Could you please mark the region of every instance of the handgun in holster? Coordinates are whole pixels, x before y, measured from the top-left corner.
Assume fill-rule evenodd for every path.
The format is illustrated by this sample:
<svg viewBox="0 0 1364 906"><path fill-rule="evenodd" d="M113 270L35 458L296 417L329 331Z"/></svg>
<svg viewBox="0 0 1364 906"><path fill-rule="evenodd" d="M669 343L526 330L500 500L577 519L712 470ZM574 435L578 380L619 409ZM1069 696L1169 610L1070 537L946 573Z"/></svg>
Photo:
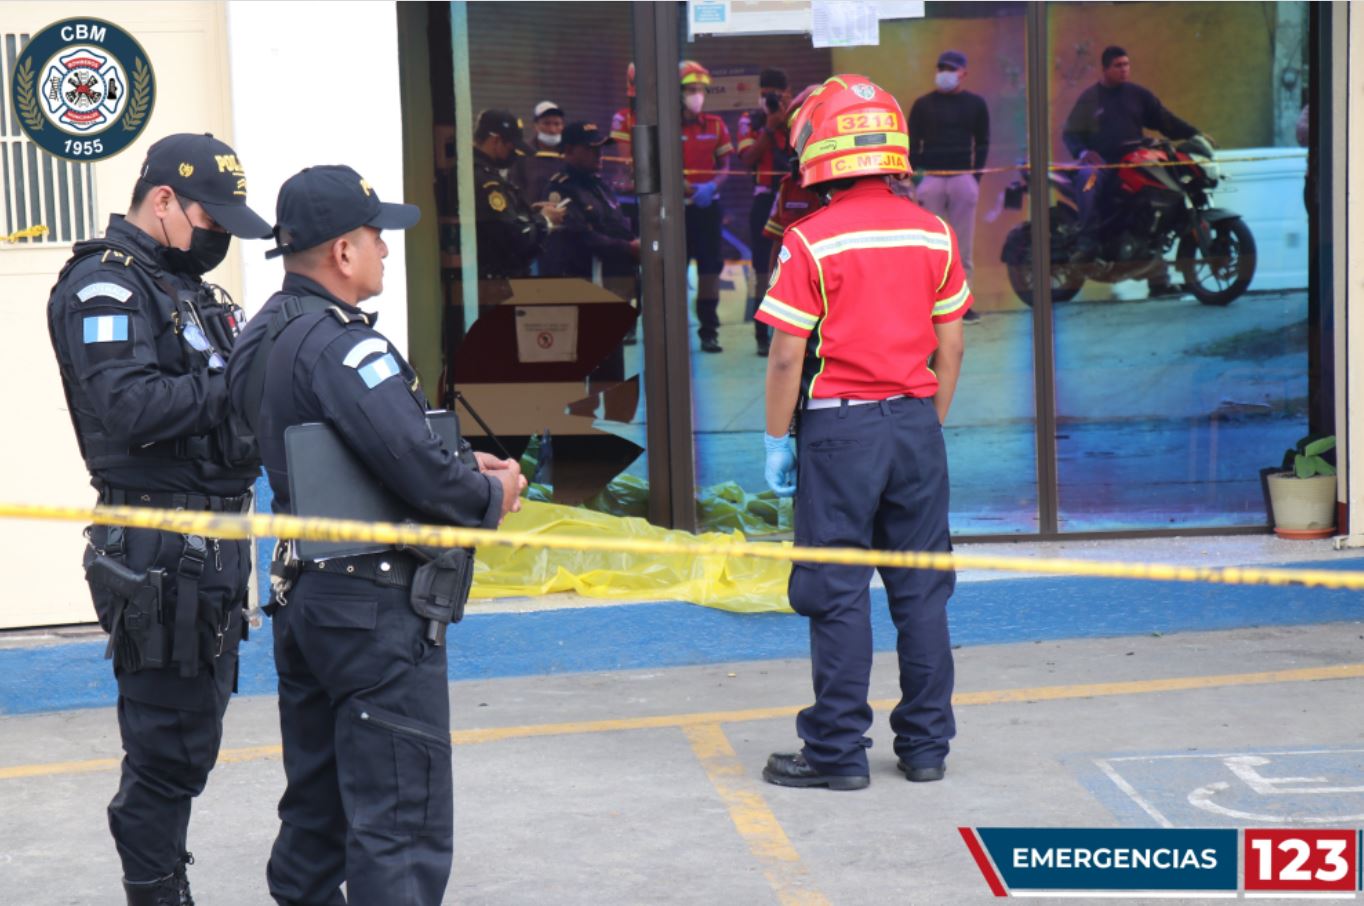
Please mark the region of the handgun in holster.
<svg viewBox="0 0 1364 906"><path fill-rule="evenodd" d="M474 559L472 550L460 548L439 550L424 548L407 548L426 560L415 572L410 591L410 604L415 614L428 620L426 639L436 647L443 646L447 625L461 621L472 583Z"/></svg>
<svg viewBox="0 0 1364 906"><path fill-rule="evenodd" d="M148 668L160 668L166 664L166 634L163 622L163 596L165 570L153 567L139 573L106 554L94 557L85 571L90 585L109 591L117 601L105 654L106 659L114 658L117 666L132 672Z"/></svg>

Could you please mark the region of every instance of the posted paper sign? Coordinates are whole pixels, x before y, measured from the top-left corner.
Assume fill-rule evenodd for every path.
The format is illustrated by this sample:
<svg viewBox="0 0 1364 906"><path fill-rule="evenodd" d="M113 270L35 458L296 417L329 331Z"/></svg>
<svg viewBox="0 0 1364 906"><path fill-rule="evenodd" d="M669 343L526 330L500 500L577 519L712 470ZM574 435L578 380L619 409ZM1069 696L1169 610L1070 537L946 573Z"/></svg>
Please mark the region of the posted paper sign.
<svg viewBox="0 0 1364 906"><path fill-rule="evenodd" d="M879 17L876 3L859 0L815 0L812 4L812 43L815 48L836 47L871 46L879 44Z"/></svg>
<svg viewBox="0 0 1364 906"><path fill-rule="evenodd" d="M578 306L519 306L515 308L518 362L525 363L570 362L577 359Z"/></svg>
<svg viewBox="0 0 1364 906"><path fill-rule="evenodd" d="M811 28L811 0L688 0L688 27L690 36L705 34L795 34L809 32Z"/></svg>

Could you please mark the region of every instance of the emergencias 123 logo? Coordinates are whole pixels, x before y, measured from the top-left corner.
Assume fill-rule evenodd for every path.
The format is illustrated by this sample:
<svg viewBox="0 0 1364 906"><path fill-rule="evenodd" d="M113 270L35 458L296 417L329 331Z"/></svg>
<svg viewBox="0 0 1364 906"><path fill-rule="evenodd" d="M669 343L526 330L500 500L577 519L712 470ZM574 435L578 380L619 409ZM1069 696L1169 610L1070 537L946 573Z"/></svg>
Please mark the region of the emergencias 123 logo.
<svg viewBox="0 0 1364 906"><path fill-rule="evenodd" d="M147 53L133 37L111 22L90 18L75 18L54 23L36 34L19 55L11 81L12 103L27 136L49 153L72 160L98 160L115 155L131 144L147 126L155 99L155 78Z"/></svg>

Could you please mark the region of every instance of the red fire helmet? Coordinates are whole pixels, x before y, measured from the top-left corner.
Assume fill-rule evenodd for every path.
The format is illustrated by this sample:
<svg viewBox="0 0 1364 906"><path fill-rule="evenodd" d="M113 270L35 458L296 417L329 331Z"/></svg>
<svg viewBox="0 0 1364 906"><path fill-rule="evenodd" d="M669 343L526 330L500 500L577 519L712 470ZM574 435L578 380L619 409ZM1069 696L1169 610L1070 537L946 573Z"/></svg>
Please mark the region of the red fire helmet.
<svg viewBox="0 0 1364 906"><path fill-rule="evenodd" d="M906 121L901 107L893 96L862 75L838 75L827 80L804 101L792 123L792 139L799 158L803 186L808 187L819 183L842 178L909 173L909 140Z"/></svg>
<svg viewBox="0 0 1364 906"><path fill-rule="evenodd" d="M698 62L690 60L684 60L679 65L679 72L680 82L683 87L693 84L707 86L711 84L711 75L708 69Z"/></svg>

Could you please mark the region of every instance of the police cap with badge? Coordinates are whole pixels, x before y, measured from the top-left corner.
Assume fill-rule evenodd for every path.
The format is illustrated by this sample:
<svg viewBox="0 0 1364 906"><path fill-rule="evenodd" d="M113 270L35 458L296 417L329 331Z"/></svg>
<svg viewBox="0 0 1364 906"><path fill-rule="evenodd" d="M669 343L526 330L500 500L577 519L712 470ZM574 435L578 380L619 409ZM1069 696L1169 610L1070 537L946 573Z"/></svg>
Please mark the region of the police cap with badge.
<svg viewBox="0 0 1364 906"><path fill-rule="evenodd" d="M150 147L139 175L141 180L153 186L168 186L179 197L196 202L227 232L240 238L271 238L271 225L246 205L247 188L244 170L231 146L207 134L173 134L158 141Z"/></svg>
<svg viewBox="0 0 1364 906"><path fill-rule="evenodd" d="M408 229L418 222L421 213L416 205L381 202L377 193L357 171L346 165L325 165L306 168L288 179L281 188L277 203L277 223L272 233L278 245L266 253L267 258L304 251L364 226L380 229Z"/></svg>
<svg viewBox="0 0 1364 906"><path fill-rule="evenodd" d="M510 111L495 109L488 109L480 112L475 131L476 136L495 135L511 143L519 155L533 155L534 151L524 140L522 121Z"/></svg>
<svg viewBox="0 0 1364 906"><path fill-rule="evenodd" d="M608 133L602 132L595 123L585 122L575 122L566 126L562 134L561 146L584 146L599 148L609 144L615 144L616 140Z"/></svg>

